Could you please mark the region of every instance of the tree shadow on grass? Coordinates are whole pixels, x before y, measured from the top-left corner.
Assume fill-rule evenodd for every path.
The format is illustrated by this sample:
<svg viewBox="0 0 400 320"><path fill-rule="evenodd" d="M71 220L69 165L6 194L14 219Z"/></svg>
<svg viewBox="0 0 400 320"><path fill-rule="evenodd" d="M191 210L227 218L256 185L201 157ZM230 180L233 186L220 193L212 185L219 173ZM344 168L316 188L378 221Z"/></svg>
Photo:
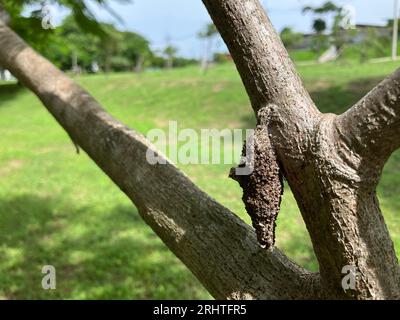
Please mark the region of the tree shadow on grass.
<svg viewBox="0 0 400 320"><path fill-rule="evenodd" d="M382 77L374 78L360 79L341 85L334 85L316 89L311 89L310 94L320 111L324 113L333 113L338 115L343 113L353 106L357 102L362 98L382 80Z"/></svg>
<svg viewBox="0 0 400 320"><path fill-rule="evenodd" d="M24 89L22 86L16 83L0 83L0 107L4 105L7 102L14 99L18 94L20 92Z"/></svg>
<svg viewBox="0 0 400 320"><path fill-rule="evenodd" d="M183 299L209 298L209 296L194 277L183 265L165 246L142 220L133 206L118 206L108 211L94 212L88 207L74 207L73 202L54 198L44 198L33 195L25 195L7 199L0 199L0 298L11 299ZM44 290L41 286L42 277L41 268L45 265L52 265L56 268L57 290Z"/></svg>

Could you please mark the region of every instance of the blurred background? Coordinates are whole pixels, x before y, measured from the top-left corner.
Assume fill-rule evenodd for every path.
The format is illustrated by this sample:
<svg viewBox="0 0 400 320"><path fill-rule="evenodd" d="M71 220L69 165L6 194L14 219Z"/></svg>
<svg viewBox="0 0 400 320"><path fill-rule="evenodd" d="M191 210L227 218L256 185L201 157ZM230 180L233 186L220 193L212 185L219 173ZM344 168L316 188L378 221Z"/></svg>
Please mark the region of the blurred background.
<svg viewBox="0 0 400 320"><path fill-rule="evenodd" d="M180 299L211 298L204 288L140 218L134 206L85 154L76 155L75 149L67 135L48 113L35 96L20 84L9 71L0 68L0 299ZM114 117L144 134L154 128L168 129L169 120L177 120L179 128L247 129L255 127L255 120L249 101L230 55L200 0L180 0L88 1L62 0L56 1L0 0L0 17L33 47L90 92ZM305 84L321 111L340 114L357 101L398 66L398 1L390 0L356 1L327 1L287 0L262 2L297 67ZM309 238L290 188L286 186L281 212L277 222L277 246L300 265L314 271L319 270ZM239 186L227 177L231 165L178 165L203 190L248 222ZM389 160L378 190L381 206L398 254L400 254L400 153L396 152ZM57 269L57 290L43 290L41 267L49 263Z"/></svg>

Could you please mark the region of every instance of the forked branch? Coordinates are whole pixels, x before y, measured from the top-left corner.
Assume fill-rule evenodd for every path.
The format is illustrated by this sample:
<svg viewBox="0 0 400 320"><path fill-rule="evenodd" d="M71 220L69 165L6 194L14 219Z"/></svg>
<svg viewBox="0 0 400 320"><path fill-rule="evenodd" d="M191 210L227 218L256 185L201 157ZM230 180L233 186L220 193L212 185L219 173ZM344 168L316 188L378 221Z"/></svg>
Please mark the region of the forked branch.
<svg viewBox="0 0 400 320"><path fill-rule="evenodd" d="M400 68L384 80L363 98L354 106L342 115L338 117L337 121L341 130L340 134L342 139L363 157L370 159L372 164L376 164L383 166L390 154L395 150L400 147Z"/></svg>

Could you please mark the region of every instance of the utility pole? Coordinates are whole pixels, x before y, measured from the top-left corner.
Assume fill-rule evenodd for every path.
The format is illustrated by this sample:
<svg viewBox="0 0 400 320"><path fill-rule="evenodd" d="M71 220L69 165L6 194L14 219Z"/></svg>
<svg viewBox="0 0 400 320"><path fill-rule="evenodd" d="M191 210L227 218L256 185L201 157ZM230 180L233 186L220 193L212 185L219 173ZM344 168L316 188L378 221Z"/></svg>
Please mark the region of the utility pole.
<svg viewBox="0 0 400 320"><path fill-rule="evenodd" d="M392 52L392 60L396 60L397 58L398 37L398 18L399 8L399 4L398 0L394 0L394 14L393 29L393 33Z"/></svg>

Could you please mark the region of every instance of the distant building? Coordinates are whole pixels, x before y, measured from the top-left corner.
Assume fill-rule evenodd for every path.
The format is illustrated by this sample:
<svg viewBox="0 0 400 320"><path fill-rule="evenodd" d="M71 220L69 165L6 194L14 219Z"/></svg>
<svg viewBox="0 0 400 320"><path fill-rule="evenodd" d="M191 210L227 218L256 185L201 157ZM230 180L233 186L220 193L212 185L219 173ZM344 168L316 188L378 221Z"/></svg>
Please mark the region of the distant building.
<svg viewBox="0 0 400 320"><path fill-rule="evenodd" d="M372 30L379 37L391 37L392 33L392 28L389 26L362 24L358 24L354 27L356 32L352 33L350 32L351 35L349 41L352 43L359 43L363 41L369 34Z"/></svg>
<svg viewBox="0 0 400 320"><path fill-rule="evenodd" d="M369 36L370 32L372 31L379 37L391 37L392 33L392 27L385 25L356 24L354 29L342 29L347 32L348 36L348 42L355 44L362 42L365 38ZM294 45L292 49L295 50L307 50L312 47L313 39L318 35L314 34L303 34L303 38L302 41Z"/></svg>
<svg viewBox="0 0 400 320"><path fill-rule="evenodd" d="M303 34L303 38L301 42L298 43L293 45L292 49L295 50L305 50L310 49L312 45L313 39L316 35L314 34Z"/></svg>

